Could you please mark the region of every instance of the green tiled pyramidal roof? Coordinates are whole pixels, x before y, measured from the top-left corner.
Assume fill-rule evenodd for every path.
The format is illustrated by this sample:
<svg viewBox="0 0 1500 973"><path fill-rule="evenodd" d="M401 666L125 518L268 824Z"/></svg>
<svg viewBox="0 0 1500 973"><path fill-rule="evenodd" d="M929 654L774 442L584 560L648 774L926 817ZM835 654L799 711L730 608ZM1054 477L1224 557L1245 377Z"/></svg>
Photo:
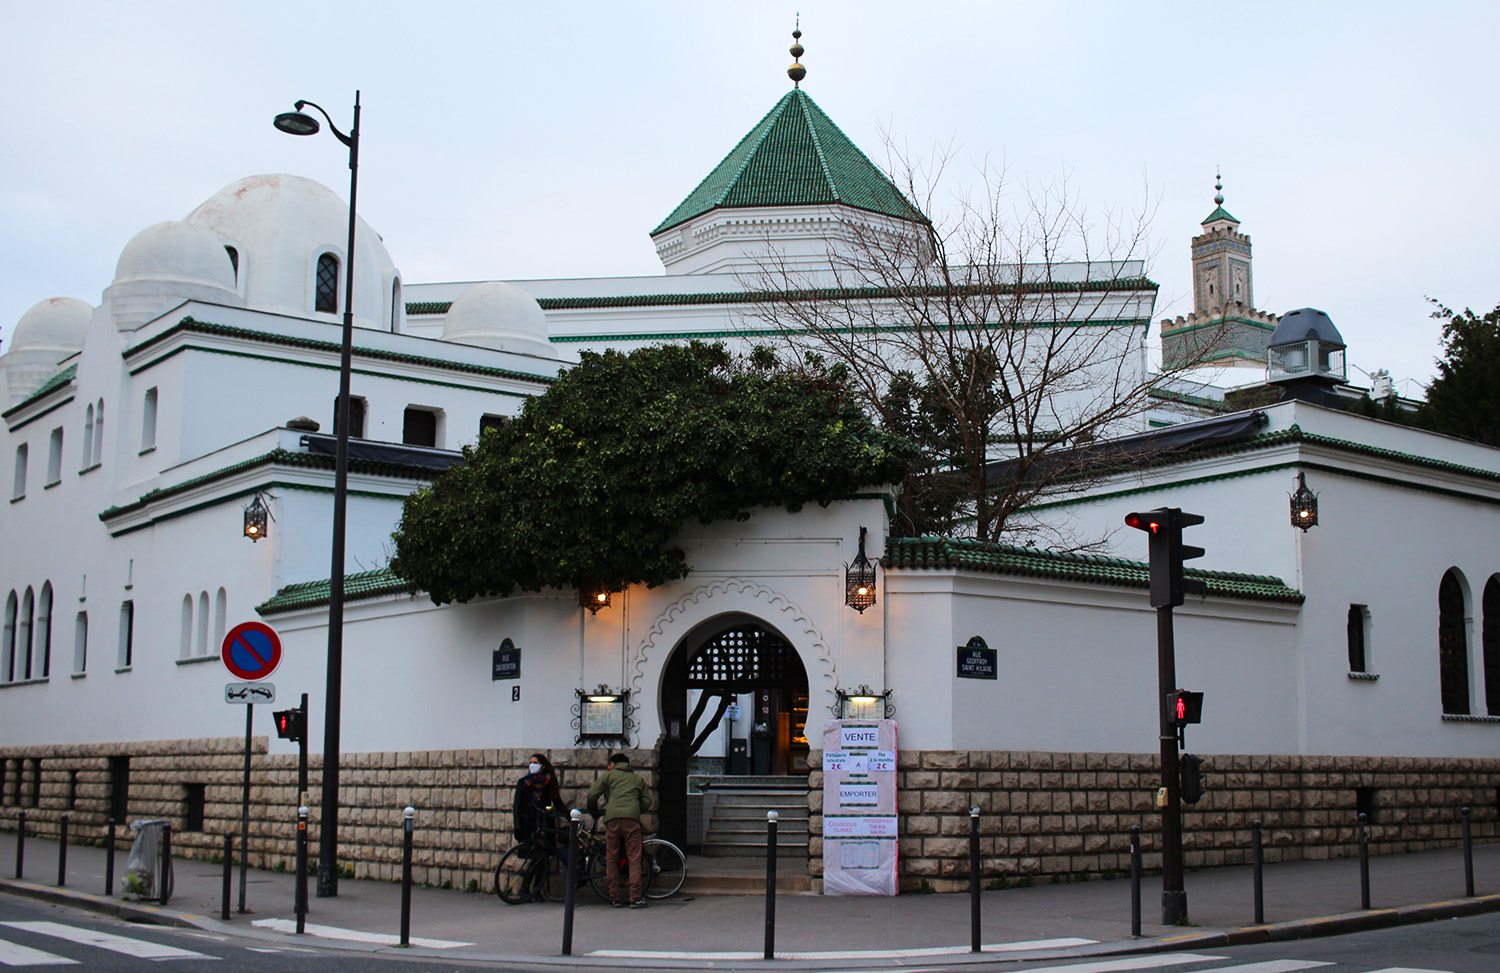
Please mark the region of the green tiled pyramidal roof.
<svg viewBox="0 0 1500 973"><path fill-rule="evenodd" d="M662 223L652 231L654 235L717 208L744 208L840 204L905 220L921 220L925 218L804 92L793 88L768 113Z"/></svg>
<svg viewBox="0 0 1500 973"><path fill-rule="evenodd" d="M1145 589L1150 588L1150 570L1146 563L1111 557L1062 553L958 539L922 537L918 538L888 538L882 565L896 569L949 569L1044 578ZM1187 568L1185 576L1205 582L1210 596L1302 604L1305 596L1276 577Z"/></svg>
<svg viewBox="0 0 1500 973"><path fill-rule="evenodd" d="M1241 221L1239 221L1220 205L1207 217L1203 220L1201 225L1205 225L1220 220L1226 220L1237 224Z"/></svg>

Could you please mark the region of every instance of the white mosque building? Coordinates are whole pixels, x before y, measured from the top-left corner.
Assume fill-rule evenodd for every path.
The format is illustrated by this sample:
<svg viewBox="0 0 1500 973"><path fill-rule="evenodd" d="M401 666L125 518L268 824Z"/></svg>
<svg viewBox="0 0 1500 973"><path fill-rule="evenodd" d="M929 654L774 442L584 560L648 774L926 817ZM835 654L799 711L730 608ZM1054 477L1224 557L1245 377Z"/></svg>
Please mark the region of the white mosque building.
<svg viewBox="0 0 1500 973"><path fill-rule="evenodd" d="M1176 610L1178 684L1205 693L1203 724L1188 728L1190 748L1208 760L1209 794L1185 815L1189 866L1247 860L1251 819L1265 820L1271 857L1325 857L1351 848L1359 811L1370 815L1379 851L1452 843L1466 804L1481 835L1495 836L1500 797L1500 450L1358 417L1304 394L1240 413L1212 394L1164 398L1130 430L1136 463L1029 512L1109 539L1110 555L1080 555L954 539L891 537L888 485L817 510L758 512L745 523L683 527L693 573L679 583L624 591L593 612L567 590L438 606L385 569L402 498L446 468L489 422L515 413L585 350L700 338L757 341L750 275L768 250L816 282L853 227L900 235L919 214L798 86L651 232L665 269L660 277L408 283L377 234L361 222L357 236L342 725L343 859L360 875L393 876L401 806L415 805L434 834L419 863L419 880L485 885L508 839L507 788L534 749L550 752L575 800L613 748L628 749L660 789L662 831L705 851L736 849L694 776L736 772L802 808L807 834L788 828L815 884L825 873L825 824L856 812L829 804L823 789L821 726L833 716L893 717L898 726L895 817L900 887L956 888L967 870L968 807L987 815L983 867L992 877L1065 876L1124 867L1131 825L1158 829L1156 614L1148 603L1144 537L1120 526L1127 511L1176 506L1207 517L1191 534L1206 590ZM348 208L332 191L301 177L265 174L235 182L179 220L144 228L125 248L100 301L46 298L18 321L0 355L0 398L11 493L1 511L0 826L22 807L40 829L67 811L75 834L97 835L108 818L169 817L179 847L207 852L238 812L244 706L226 702L220 642L240 622L267 621L282 637L277 707L311 695L311 740L322 740L334 436ZM1329 387L1341 379L1342 335L1310 309L1273 320L1249 309L1247 241L1240 335L1283 350L1273 382ZM256 717L253 856L267 863L290 857L296 746L278 738ZM1122 349L1143 369L1156 288L1131 266L1140 283L1112 298ZM745 711L694 751L692 699L728 691ZM862 540L879 566L873 606L850 607L844 581ZM1302 484L1317 498L1312 523L1295 520L1287 499ZM263 539L245 538L246 507L269 510ZM614 699L613 723L594 724L589 695ZM1235 243L1238 223L1225 213L1207 232Z"/></svg>

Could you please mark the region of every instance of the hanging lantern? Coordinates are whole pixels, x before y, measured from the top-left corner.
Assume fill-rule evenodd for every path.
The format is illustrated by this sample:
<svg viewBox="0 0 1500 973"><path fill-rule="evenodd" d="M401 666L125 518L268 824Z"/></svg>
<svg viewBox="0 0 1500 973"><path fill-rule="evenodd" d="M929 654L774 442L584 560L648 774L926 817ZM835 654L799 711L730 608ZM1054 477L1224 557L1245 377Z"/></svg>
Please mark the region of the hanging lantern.
<svg viewBox="0 0 1500 973"><path fill-rule="evenodd" d="M270 511L265 501L265 496L257 490L251 503L244 509L243 522L243 535L256 542L269 534Z"/></svg>
<svg viewBox="0 0 1500 973"><path fill-rule="evenodd" d="M1290 507L1292 525L1305 531L1318 524L1318 499L1316 494L1308 488L1305 479L1305 473L1298 472L1298 489L1291 496Z"/></svg>
<svg viewBox="0 0 1500 973"><path fill-rule="evenodd" d="M846 566L846 605L861 613L876 603L876 565L868 559L865 552L865 543L867 528L861 526L857 557Z"/></svg>
<svg viewBox="0 0 1500 973"><path fill-rule="evenodd" d="M602 586L585 586L579 588L579 604L589 610L591 614L596 614L600 609L610 607L611 593Z"/></svg>

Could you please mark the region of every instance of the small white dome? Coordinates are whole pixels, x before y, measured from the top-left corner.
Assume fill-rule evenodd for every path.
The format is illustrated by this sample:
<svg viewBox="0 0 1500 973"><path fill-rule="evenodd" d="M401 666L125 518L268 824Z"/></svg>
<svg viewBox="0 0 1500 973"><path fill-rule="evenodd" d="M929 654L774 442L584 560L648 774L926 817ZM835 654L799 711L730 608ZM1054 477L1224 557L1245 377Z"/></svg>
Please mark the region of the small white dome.
<svg viewBox="0 0 1500 973"><path fill-rule="evenodd" d="M87 302L71 297L55 297L38 302L24 314L13 330L7 351L46 350L70 353L81 350L93 309Z"/></svg>
<svg viewBox="0 0 1500 973"><path fill-rule="evenodd" d="M186 220L213 232L222 246L236 247L246 306L256 309L281 311L303 317L315 315L316 267L320 254L333 253L340 263L338 283L342 308L349 213L348 203L330 189L310 179L284 174L248 176L227 186L190 213ZM361 217L357 224L353 313L358 327L392 330L392 296L398 273L378 234Z"/></svg>
<svg viewBox="0 0 1500 973"><path fill-rule="evenodd" d="M235 290L235 271L224 246L213 233L200 226L185 222L163 222L147 228L131 239L122 252L117 265L115 283L150 280L155 281L187 281L221 287L231 292Z"/></svg>
<svg viewBox="0 0 1500 973"><path fill-rule="evenodd" d="M537 301L518 286L496 281L473 285L454 301L445 317L443 335L444 340L516 353L553 358L556 354L549 342L549 331L545 315Z"/></svg>

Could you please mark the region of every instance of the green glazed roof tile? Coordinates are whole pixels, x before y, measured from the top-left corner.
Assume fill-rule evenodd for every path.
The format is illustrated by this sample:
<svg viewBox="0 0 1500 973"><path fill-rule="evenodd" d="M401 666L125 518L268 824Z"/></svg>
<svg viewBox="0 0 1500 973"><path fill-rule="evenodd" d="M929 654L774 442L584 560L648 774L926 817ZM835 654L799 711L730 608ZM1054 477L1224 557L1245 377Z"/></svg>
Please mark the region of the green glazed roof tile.
<svg viewBox="0 0 1500 973"><path fill-rule="evenodd" d="M714 209L841 204L906 220L923 220L923 216L802 90L790 90L651 234L659 233Z"/></svg>
<svg viewBox="0 0 1500 973"><path fill-rule="evenodd" d="M1202 226L1220 220L1226 220L1237 224L1240 222L1230 214L1220 205L1206 218L1202 222Z"/></svg>
<svg viewBox="0 0 1500 973"><path fill-rule="evenodd" d="M0 414L7 417L13 413L20 412L27 404L40 399L56 389L72 381L76 377L77 369L76 363L66 367L51 378L20 403Z"/></svg>
<svg viewBox="0 0 1500 973"><path fill-rule="evenodd" d="M918 538L888 538L882 564L889 569L948 569L1150 589L1149 564L1117 558L1054 552L960 539L922 537ZM1187 568L1185 576L1206 582L1208 594L1213 596L1301 604L1306 596L1275 577Z"/></svg>
<svg viewBox="0 0 1500 973"><path fill-rule="evenodd" d="M411 583L397 576L387 568L344 575L344 598L346 602L373 598L391 594L415 594L416 590ZM255 608L262 616L328 604L330 595L330 581L324 580L287 585L266 601Z"/></svg>

